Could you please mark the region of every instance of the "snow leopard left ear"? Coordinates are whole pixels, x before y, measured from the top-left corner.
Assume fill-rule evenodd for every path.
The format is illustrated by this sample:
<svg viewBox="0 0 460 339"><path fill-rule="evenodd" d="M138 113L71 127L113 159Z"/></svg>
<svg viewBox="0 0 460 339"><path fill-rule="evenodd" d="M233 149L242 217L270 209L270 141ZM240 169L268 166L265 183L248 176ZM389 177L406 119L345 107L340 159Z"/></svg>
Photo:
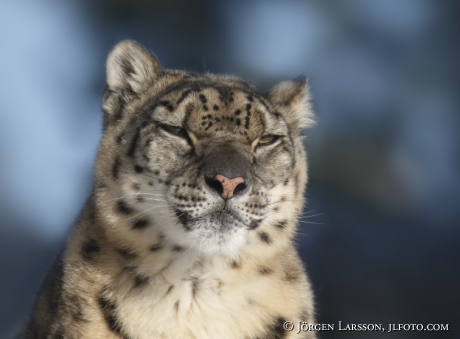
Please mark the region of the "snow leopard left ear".
<svg viewBox="0 0 460 339"><path fill-rule="evenodd" d="M308 83L305 75L301 75L297 79L282 82L276 85L269 91L268 96L269 101L277 108L289 125L292 131L300 133L302 129L312 126L314 123L314 115L310 102L311 96L310 96Z"/></svg>

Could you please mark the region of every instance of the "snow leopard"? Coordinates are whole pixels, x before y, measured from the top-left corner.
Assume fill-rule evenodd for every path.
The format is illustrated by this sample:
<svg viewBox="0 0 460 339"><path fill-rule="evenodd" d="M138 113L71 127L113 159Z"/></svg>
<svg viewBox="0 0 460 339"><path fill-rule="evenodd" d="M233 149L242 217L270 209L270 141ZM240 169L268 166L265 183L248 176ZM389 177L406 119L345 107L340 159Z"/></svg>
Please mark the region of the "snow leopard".
<svg viewBox="0 0 460 339"><path fill-rule="evenodd" d="M117 44L108 55L106 67L106 87L103 97L103 131L96 159L92 192L69 235L64 249L49 273L39 293L30 318L19 338L119 339L184 338L254 339L317 338L314 332L297 332L292 325L302 322L314 325L314 306L312 289L295 244L296 229L302 213L307 175L306 151L303 144L304 130L315 122L306 76L278 83L265 94L246 81L234 76L163 69L154 54L135 41L126 40Z"/></svg>

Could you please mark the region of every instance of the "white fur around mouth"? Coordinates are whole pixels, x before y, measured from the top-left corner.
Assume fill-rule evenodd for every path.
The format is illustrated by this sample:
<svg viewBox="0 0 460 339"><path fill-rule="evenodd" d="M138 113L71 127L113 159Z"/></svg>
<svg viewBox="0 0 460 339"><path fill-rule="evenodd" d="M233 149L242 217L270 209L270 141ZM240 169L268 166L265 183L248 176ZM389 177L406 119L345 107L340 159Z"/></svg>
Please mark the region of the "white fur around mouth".
<svg viewBox="0 0 460 339"><path fill-rule="evenodd" d="M191 226L190 236L194 239L195 244L197 244L200 251L207 254L219 253L225 255L230 255L235 253L246 241L248 231L243 222L227 211L220 210L195 219L188 224Z"/></svg>
<svg viewBox="0 0 460 339"><path fill-rule="evenodd" d="M219 212L215 212L210 215L210 221L219 225L220 225L221 232L222 231L229 229L233 227L235 223L236 222L240 221L227 211L221 211Z"/></svg>

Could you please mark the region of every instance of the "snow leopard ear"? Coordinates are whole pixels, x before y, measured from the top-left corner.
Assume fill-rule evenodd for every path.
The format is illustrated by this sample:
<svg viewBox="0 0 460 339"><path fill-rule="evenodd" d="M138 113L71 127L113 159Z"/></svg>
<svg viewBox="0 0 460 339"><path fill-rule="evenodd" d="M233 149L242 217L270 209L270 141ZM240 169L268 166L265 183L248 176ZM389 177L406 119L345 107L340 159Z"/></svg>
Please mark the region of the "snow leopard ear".
<svg viewBox="0 0 460 339"><path fill-rule="evenodd" d="M142 93L154 80L162 71L159 62L153 54L145 48L136 42L131 40L124 40L117 44L109 54L107 61L107 84L109 89L116 92L121 92L126 91L138 94Z"/></svg>
<svg viewBox="0 0 460 339"><path fill-rule="evenodd" d="M148 50L136 42L131 40L124 40L116 45L108 55L106 68L107 76L107 84L104 95L103 101L104 123L104 128L121 119L125 105L136 98L150 87L163 71L156 57Z"/></svg>
<svg viewBox="0 0 460 339"><path fill-rule="evenodd" d="M313 113L310 101L311 98L307 79L305 75L301 75L296 79L279 83L270 90L268 94L268 98L281 113L293 132L299 132L303 129L312 126L314 123L314 113Z"/></svg>

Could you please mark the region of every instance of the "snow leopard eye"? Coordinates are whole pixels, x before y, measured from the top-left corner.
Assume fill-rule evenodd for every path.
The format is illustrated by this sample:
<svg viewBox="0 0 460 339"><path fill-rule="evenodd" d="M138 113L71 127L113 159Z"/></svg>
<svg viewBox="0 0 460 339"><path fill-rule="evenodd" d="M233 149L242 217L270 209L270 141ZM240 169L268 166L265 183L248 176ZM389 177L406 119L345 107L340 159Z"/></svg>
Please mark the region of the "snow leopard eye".
<svg viewBox="0 0 460 339"><path fill-rule="evenodd" d="M260 138L258 142L258 146L268 146L274 144L277 140L278 142L279 136L273 135L272 135L265 135Z"/></svg>
<svg viewBox="0 0 460 339"><path fill-rule="evenodd" d="M187 134L186 130L180 127L164 124L160 124L159 127L169 134L171 134L171 135L183 138L187 138Z"/></svg>

